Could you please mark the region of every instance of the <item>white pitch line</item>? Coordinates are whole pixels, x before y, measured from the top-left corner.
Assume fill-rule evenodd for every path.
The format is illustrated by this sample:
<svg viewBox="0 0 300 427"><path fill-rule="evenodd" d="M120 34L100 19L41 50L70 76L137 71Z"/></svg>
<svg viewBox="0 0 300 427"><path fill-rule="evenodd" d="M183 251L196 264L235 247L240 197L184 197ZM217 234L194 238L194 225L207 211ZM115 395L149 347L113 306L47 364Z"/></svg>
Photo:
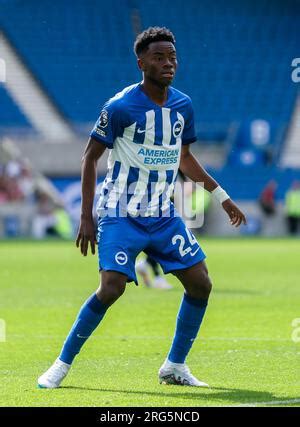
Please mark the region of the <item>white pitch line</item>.
<svg viewBox="0 0 300 427"><path fill-rule="evenodd" d="M289 400L276 401L258 402L253 402L246 404L237 405L235 406L242 407L254 407L258 405L278 405L293 404L300 403L300 399L293 399Z"/></svg>

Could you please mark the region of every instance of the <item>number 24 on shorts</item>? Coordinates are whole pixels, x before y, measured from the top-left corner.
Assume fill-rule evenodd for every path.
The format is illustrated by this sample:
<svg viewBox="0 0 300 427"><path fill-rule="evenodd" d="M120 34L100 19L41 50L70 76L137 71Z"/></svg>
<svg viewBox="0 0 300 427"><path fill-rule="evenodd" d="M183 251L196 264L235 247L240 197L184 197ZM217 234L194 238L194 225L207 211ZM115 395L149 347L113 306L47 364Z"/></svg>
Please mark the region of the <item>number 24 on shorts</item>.
<svg viewBox="0 0 300 427"><path fill-rule="evenodd" d="M172 237L172 245L176 245L177 241L179 241L179 252L182 257L190 253L191 256L193 256L199 251L200 247L197 245L196 251L192 252L192 246L198 243L196 238L187 227L185 228L187 236L189 242L187 244L189 246L186 246L186 239L183 235L178 234Z"/></svg>

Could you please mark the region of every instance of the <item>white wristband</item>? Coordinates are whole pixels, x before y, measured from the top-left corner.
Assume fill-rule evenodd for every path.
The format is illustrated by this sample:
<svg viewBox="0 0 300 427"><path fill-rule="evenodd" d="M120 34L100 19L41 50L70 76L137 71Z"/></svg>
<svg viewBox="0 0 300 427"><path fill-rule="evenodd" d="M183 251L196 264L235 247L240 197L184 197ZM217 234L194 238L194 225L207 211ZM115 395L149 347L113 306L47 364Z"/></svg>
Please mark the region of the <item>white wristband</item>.
<svg viewBox="0 0 300 427"><path fill-rule="evenodd" d="M222 187L219 186L213 190L211 194L222 204L225 200L229 199L230 197Z"/></svg>

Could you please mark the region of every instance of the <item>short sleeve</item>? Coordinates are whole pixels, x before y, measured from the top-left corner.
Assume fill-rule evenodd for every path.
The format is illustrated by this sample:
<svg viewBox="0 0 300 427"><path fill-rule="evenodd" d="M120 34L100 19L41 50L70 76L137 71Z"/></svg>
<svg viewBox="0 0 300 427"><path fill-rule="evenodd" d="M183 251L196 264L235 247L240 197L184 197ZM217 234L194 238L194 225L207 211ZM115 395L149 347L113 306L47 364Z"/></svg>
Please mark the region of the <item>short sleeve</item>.
<svg viewBox="0 0 300 427"><path fill-rule="evenodd" d="M195 130L193 106L192 105L191 100L189 100L189 101L186 108L186 112L185 123L183 132L182 137L182 145L187 145L196 141L197 139Z"/></svg>
<svg viewBox="0 0 300 427"><path fill-rule="evenodd" d="M122 130L120 113L121 113L119 102L115 101L107 101L104 105L101 111L98 119L95 124L95 125L90 134L91 137L105 145L112 150L114 142L117 137L121 135Z"/></svg>

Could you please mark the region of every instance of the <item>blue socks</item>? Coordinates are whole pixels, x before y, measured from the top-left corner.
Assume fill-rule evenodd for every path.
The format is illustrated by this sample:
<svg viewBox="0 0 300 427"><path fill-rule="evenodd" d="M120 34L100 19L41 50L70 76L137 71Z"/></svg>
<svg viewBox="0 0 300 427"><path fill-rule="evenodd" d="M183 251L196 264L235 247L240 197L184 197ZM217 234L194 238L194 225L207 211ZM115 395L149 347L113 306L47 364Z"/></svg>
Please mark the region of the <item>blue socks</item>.
<svg viewBox="0 0 300 427"><path fill-rule="evenodd" d="M205 312L208 301L207 299L196 299L184 294L178 314L175 334L171 348L168 357L169 361L175 363L184 363L187 355L192 346L193 342L197 335ZM109 306L104 305L94 294L82 305L79 313L65 342L62 350L59 359L67 364L71 364L83 345L102 320Z"/></svg>
<svg viewBox="0 0 300 427"><path fill-rule="evenodd" d="M203 318L207 307L208 299L195 299L185 294L184 294L178 314L175 334L171 348L168 357L168 361L175 363L184 363L187 355L190 350L199 330Z"/></svg>
<svg viewBox="0 0 300 427"><path fill-rule="evenodd" d="M71 364L83 345L89 337L99 324L104 316L108 306L102 304L94 293L84 304L81 308L76 320L73 325L71 330L64 344L63 348L59 357L60 360L68 364Z"/></svg>

